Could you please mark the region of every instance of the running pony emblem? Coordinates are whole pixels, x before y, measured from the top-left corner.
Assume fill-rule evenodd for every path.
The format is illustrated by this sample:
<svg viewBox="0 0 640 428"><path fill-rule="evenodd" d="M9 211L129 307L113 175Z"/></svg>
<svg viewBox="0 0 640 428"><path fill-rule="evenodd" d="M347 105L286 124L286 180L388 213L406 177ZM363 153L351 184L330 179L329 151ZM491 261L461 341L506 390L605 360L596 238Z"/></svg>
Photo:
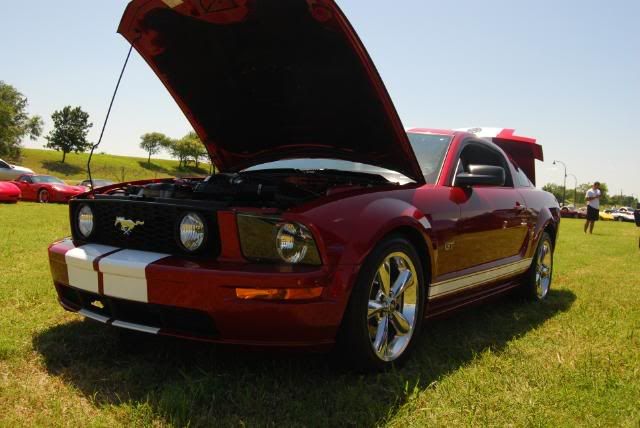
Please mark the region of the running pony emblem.
<svg viewBox="0 0 640 428"><path fill-rule="evenodd" d="M129 236L135 227L144 225L144 221L135 221L127 219L123 217L116 217L115 221L114 226L120 226L121 231L123 232L125 236Z"/></svg>

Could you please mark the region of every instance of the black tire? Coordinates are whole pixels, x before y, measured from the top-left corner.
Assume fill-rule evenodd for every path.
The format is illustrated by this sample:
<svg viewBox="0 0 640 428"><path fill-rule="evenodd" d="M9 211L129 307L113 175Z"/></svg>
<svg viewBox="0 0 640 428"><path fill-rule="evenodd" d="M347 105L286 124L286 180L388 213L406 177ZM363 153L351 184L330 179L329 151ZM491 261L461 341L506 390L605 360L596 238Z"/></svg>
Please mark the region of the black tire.
<svg viewBox="0 0 640 428"><path fill-rule="evenodd" d="M551 288L553 276L553 264L554 250L553 241L548 233L544 232L541 237L537 247L530 267L525 275L521 289L523 297L529 300L540 301L545 300ZM540 258L545 245L549 252L550 265L543 267L548 268L547 277L542 277L540 262ZM548 284L545 286L537 281L548 278ZM540 279L537 275L541 275Z"/></svg>
<svg viewBox="0 0 640 428"><path fill-rule="evenodd" d="M407 360L415 343L419 336L423 321L426 289L424 271L419 257L413 245L404 237L397 235L393 235L381 241L367 258L360 271L344 315L340 331L337 338L337 359L352 369L365 372L386 370L392 367L401 365ZM416 300L412 331L407 343L399 354L390 361L383 360L374 350L371 334L371 320L376 317L369 317L368 310L373 286L377 277L378 268L394 253L401 253L409 258L416 273L416 281L407 290L407 294L411 288L416 287L416 291L412 290L410 296ZM399 337L403 340L394 327L393 321L389 323L388 336L395 335L394 340ZM403 294L400 312L411 306L405 302L405 294Z"/></svg>
<svg viewBox="0 0 640 428"><path fill-rule="evenodd" d="M45 189L41 189L38 193L38 202L41 203L48 203L49 201L50 196L49 192Z"/></svg>

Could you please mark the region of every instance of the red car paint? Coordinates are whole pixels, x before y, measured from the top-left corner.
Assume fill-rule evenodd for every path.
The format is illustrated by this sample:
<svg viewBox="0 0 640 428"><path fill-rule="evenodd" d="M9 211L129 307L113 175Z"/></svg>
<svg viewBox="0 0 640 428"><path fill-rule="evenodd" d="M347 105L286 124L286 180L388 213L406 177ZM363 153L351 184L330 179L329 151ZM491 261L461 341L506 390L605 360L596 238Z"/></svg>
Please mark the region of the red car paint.
<svg viewBox="0 0 640 428"><path fill-rule="evenodd" d="M15 203L19 200L21 196L21 192L19 188L15 185L13 183L0 181L0 202Z"/></svg>
<svg viewBox="0 0 640 428"><path fill-rule="evenodd" d="M71 198L87 192L86 188L82 186L73 186L65 184L62 181L53 183L49 182L39 182L39 180L50 176L27 174L21 176L12 183L21 189L22 195L22 200L29 201L49 202L68 203ZM40 200L44 198L45 200Z"/></svg>
<svg viewBox="0 0 640 428"><path fill-rule="evenodd" d="M307 346L326 348L333 343L360 267L376 243L389 233L400 232L415 239L428 267L428 282L433 290L464 277L498 269L503 273L472 286L430 295L425 313L427 317L433 317L516 287L521 275L528 267L541 234L546 230L556 236L559 224L559 209L552 195L531 187L476 187L471 190L451 186L450 179L462 146L476 137L470 134L455 132L437 184L413 184L353 191L325 197L283 213L283 221L294 221L307 225L314 235L324 263L319 267L256 264L246 260L241 253L235 217L245 209L237 208L217 213L222 251L217 260L196 260L166 255L144 267L148 305L195 309L209 316L216 328L216 336L204 337L185 331L158 330L159 334L174 335L222 343L288 347ZM324 287L321 299L300 302L239 300L234 295L235 288L301 288ZM65 300L62 289L68 288L68 252L76 247L69 241L61 241L50 246L51 269L63 306L74 311L81 309ZM99 260L93 262L93 268L99 279L104 273Z"/></svg>
<svg viewBox="0 0 640 428"><path fill-rule="evenodd" d="M519 171L509 159L519 158L530 167L543 153L533 139L521 139L506 131L498 141L483 140L468 132L415 129L410 132L451 136L437 179L428 184L383 84L360 41L333 0L273 0L220 2L234 7L219 9L216 2L137 0L130 2L119 29L156 71L207 146L212 159L222 171L237 171L251 165L282 159L320 157L361 162L399 171L415 181L405 185L387 184L336 191L281 211L236 205L216 212L221 253L213 259L132 250L65 240L54 243L49 249L51 271L60 302L66 309L114 326L228 344L328 348L334 343L359 272L376 245L389 234L401 234L411 241L424 264L426 289L425 317L434 317L514 288L529 268L543 231L556 238L559 226L559 207L552 195L515 180ZM306 226L314 239L322 262L319 266L261 263L245 259L240 243L237 216L243 213L274 216ZM455 187L454 180L462 149L473 144L489 147L503 158L510 184L500 187ZM244 38L266 9L255 10L257 3L265 7L275 21L262 21L262 28L270 28L284 45L303 38L309 48L284 59L274 45L265 51L277 57L272 69L269 55L258 55L248 47ZM237 297L237 289L315 290L321 288L321 297L304 300L245 300ZM225 60L237 61L243 67L224 69L210 53L197 50L210 46L209 33L238 32L233 40L248 51L237 52L221 42ZM221 78L241 100L240 104L221 94L231 105L218 105L214 93L226 90L207 81ZM80 197L73 204L118 191L118 184ZM294 73L293 86L287 86L278 73L304 69L311 77ZM325 42L339 51L334 62L322 56ZM265 89L251 82L269 76L277 90ZM207 330L190 329L185 318L207 323ZM345 85L330 78L331 72L356 85ZM534 182L534 171L529 168L524 172ZM280 27L294 31L285 38ZM310 101L300 99L300 94L308 95ZM312 30L298 27L301 21ZM337 85L341 98L331 85Z"/></svg>

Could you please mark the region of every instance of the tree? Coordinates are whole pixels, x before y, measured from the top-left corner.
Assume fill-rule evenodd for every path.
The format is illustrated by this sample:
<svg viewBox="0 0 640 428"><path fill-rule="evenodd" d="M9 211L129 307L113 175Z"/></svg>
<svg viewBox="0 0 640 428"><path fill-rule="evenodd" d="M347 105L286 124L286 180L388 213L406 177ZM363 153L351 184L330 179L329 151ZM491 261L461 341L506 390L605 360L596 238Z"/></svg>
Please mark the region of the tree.
<svg viewBox="0 0 640 428"><path fill-rule="evenodd" d="M34 140L41 135L43 124L42 119L38 116L29 116L26 111L28 104L28 100L12 86L0 81L0 156L13 159L19 158L22 140L27 137Z"/></svg>
<svg viewBox="0 0 640 428"><path fill-rule="evenodd" d="M87 139L87 135L93 124L89 122L89 114L85 112L79 107L66 106L60 111L55 111L52 115L54 126L47 138L48 142L45 147L54 149L63 152L62 164L66 158L67 153L73 152L77 153L87 151L93 145Z"/></svg>
<svg viewBox="0 0 640 428"><path fill-rule="evenodd" d="M199 163L201 158L207 155L207 152L203 144L198 136L195 132L191 132L182 138L185 145L185 149L187 152L187 156L193 159L197 169L199 167Z"/></svg>
<svg viewBox="0 0 640 428"><path fill-rule="evenodd" d="M194 132L191 132L180 139L176 140L170 140L163 145L170 152L171 156L178 159L180 168L185 167L188 165L189 160L193 160L197 168L201 158L207 154L206 150L199 138Z"/></svg>
<svg viewBox="0 0 640 428"><path fill-rule="evenodd" d="M557 201L561 202L563 196L564 188L563 186L552 183L549 183L544 186L543 186L542 190L549 192L549 193L553 194Z"/></svg>
<svg viewBox="0 0 640 428"><path fill-rule="evenodd" d="M576 189L576 200L572 203L577 206L586 204L585 197L586 193L592 186L592 184L586 183L579 185ZM548 183L541 189L553 194L558 201L562 201L563 190L563 186L552 183ZM600 186L601 195L600 202L602 204L608 204L609 202L608 187L606 183L601 183ZM573 196L573 189L567 189L567 195Z"/></svg>
<svg viewBox="0 0 640 428"><path fill-rule="evenodd" d="M150 166L151 156L159 153L162 148L166 147L169 141L168 137L161 133L154 132L152 133L147 133L141 136L140 148L144 149L148 154L148 166Z"/></svg>
<svg viewBox="0 0 640 428"><path fill-rule="evenodd" d="M177 140L175 139L168 139L163 145L173 158L177 158L179 161L179 169L186 165L188 154L188 149L182 139Z"/></svg>

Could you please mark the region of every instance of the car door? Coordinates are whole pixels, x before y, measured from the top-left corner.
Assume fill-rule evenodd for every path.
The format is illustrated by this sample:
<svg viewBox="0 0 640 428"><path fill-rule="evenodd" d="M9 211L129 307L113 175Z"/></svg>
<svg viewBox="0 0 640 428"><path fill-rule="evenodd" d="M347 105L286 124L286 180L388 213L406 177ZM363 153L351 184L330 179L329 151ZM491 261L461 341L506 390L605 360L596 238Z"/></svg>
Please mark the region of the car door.
<svg viewBox="0 0 640 428"><path fill-rule="evenodd" d="M30 176L21 176L14 182L20 189L22 193L22 199L27 200L31 200L35 199L35 196L33 188L33 182Z"/></svg>
<svg viewBox="0 0 640 428"><path fill-rule="evenodd" d="M505 169L505 183L501 186L474 185L463 189L458 200L461 214L457 224L456 248L464 255L460 262L460 269L474 269L481 270L519 261L523 257L528 231L527 221L523 216L526 211L526 204L522 196L515 187L509 164L501 150L489 143L479 140L470 140L463 143L459 156L457 174L465 171L472 165L484 165L499 166ZM454 187L458 187L454 178Z"/></svg>

